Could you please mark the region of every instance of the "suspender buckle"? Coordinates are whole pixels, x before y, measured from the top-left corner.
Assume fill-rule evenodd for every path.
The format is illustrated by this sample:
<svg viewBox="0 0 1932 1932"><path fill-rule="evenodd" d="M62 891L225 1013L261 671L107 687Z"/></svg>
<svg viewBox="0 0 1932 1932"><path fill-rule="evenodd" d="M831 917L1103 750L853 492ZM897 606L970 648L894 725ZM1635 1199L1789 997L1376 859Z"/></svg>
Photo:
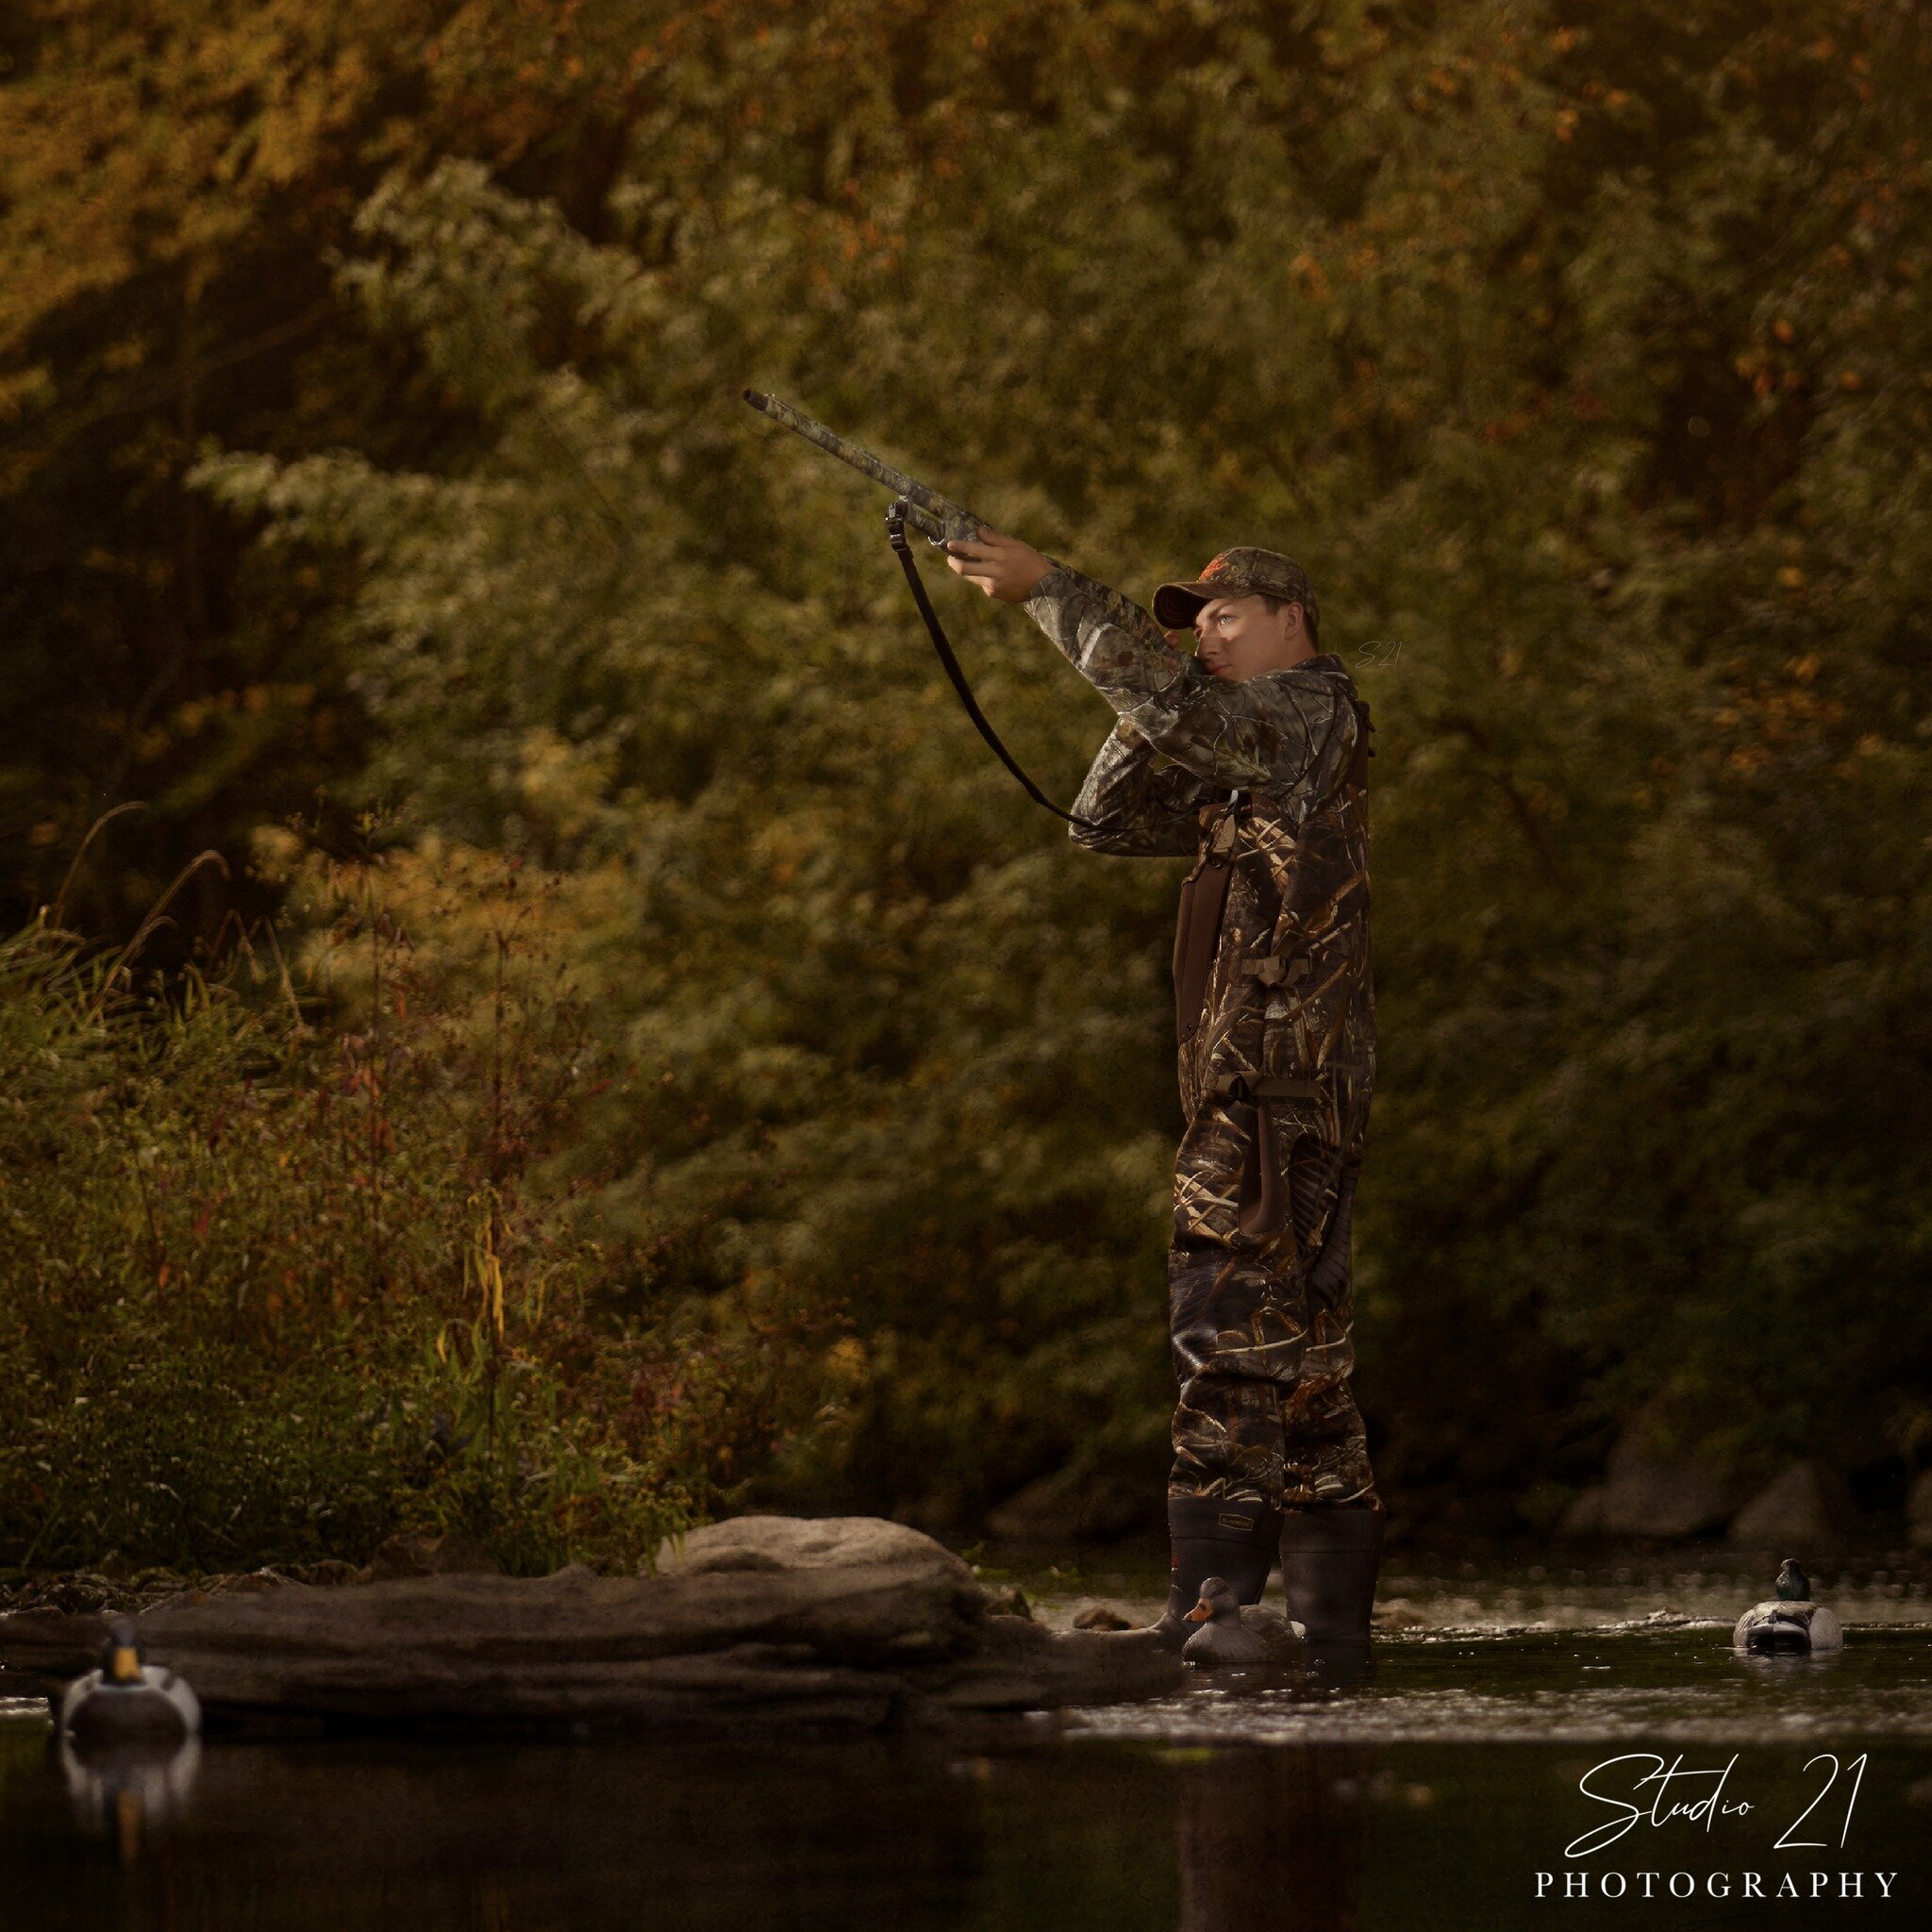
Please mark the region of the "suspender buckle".
<svg viewBox="0 0 1932 1932"><path fill-rule="evenodd" d="M1287 958L1274 953L1263 957L1243 961L1241 969L1243 974L1255 978L1264 987L1274 988L1301 981L1310 971L1310 961L1305 954Z"/></svg>
<svg viewBox="0 0 1932 1932"><path fill-rule="evenodd" d="M1208 1087L1210 1097L1223 1102L1252 1105L1270 1100L1322 1101L1323 1091L1320 1081L1312 1077L1274 1076L1224 1074L1216 1077Z"/></svg>

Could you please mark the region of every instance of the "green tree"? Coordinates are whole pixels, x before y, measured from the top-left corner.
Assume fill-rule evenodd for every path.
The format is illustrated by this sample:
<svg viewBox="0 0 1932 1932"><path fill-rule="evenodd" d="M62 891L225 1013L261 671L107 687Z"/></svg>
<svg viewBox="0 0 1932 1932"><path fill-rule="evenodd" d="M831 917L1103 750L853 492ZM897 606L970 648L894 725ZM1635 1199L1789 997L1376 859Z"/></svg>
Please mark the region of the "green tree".
<svg viewBox="0 0 1932 1932"><path fill-rule="evenodd" d="M1302 558L1383 726L1374 775L1382 1078L1360 1220L1365 1402L1398 1506L1482 1525L1554 1509L1635 1410L1751 1468L1803 1450L1902 1469L1926 1441L1924 864L1925 248L1927 38L1915 11L1876 0L1637 7L1185 4L766 3L658 15L633 46L599 191L558 199L512 168L405 163L363 207L338 298L364 319L360 362L441 434L248 441L199 475L261 535L250 594L352 686L369 737L359 792L403 803L424 840L526 852L582 886L575 954L601 1037L625 1068L555 1177L602 1173L582 1211L655 1258L635 1291L746 1328L802 1299L850 1325L797 1379L836 1392L767 1482L956 1520L1058 1463L1158 1474L1167 1398L1158 1267L1171 1138L1164 951L1175 867L1088 859L1069 849L986 758L925 658L865 487L741 410L742 381L788 393L1066 558L1137 591L1237 541L1273 541ZM1108 715L1019 619L968 606L949 585L946 607L990 709L1027 763L1068 796ZM573 12L573 33L640 18L616 5Z"/></svg>
<svg viewBox="0 0 1932 1932"><path fill-rule="evenodd" d="M0 23L0 626L8 656L0 693L0 908L22 919L55 897L75 845L103 810L136 800L145 810L118 820L71 888L68 904L89 929L127 936L188 855L212 846L231 866L196 874L155 944L158 958L212 940L231 909L252 918L273 902L245 877L248 827L264 816L310 807L316 791L358 771L366 753L360 707L311 621L339 592L331 578L252 581L242 544L181 481L206 441L293 452L347 441L396 461L459 446L463 430L404 362L374 357L333 291L326 258L386 169L427 155L474 151L530 189L594 211L629 102L627 51L666 8L608 5L587 22L573 4L375 0L20 0Z"/></svg>

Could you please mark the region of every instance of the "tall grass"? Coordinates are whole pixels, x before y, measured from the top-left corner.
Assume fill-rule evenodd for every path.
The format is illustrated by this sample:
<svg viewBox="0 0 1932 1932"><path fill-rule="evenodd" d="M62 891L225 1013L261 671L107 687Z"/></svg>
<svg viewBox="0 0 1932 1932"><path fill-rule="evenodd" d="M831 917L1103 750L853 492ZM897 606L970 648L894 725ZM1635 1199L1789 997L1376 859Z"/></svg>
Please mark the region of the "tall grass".
<svg viewBox="0 0 1932 1932"><path fill-rule="evenodd" d="M732 1494L731 1478L784 1424L784 1337L653 1307L648 1259L600 1242L580 1209L591 1177L564 1180L576 1109L621 1074L593 1039L544 924L548 891L500 861L440 865L411 854L338 864L272 835L263 851L286 870L308 931L292 967L272 929L237 940L222 961L163 982L141 977L138 957L94 953L47 915L0 942L0 1566L38 1569L121 1559L211 1570L365 1554L392 1531L463 1528L520 1572L578 1558L626 1569Z"/></svg>

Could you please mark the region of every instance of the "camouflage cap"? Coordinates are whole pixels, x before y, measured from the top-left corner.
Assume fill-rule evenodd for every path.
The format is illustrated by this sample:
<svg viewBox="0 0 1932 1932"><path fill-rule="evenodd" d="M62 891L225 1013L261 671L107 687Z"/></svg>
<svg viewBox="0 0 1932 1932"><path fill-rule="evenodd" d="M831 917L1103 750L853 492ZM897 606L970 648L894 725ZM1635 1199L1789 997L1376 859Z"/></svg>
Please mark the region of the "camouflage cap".
<svg viewBox="0 0 1932 1932"><path fill-rule="evenodd" d="M1212 558L1193 583L1164 583L1156 592L1152 607L1158 622L1169 630L1191 628L1200 609L1210 601L1257 593L1301 604L1311 634L1319 628L1319 611L1316 598L1305 571L1289 557L1264 549L1242 546L1228 549Z"/></svg>

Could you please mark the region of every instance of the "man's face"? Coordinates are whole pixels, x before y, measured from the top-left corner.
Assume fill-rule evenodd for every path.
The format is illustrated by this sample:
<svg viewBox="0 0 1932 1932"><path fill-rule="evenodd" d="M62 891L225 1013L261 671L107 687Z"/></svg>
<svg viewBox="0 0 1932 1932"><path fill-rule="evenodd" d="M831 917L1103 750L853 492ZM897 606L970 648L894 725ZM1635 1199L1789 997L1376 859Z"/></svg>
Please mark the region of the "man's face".
<svg viewBox="0 0 1932 1932"><path fill-rule="evenodd" d="M1194 625L1200 660L1212 675L1228 682L1241 682L1269 670L1286 668L1308 653L1299 624L1301 606L1291 602L1271 612L1260 593L1209 601L1198 611Z"/></svg>

